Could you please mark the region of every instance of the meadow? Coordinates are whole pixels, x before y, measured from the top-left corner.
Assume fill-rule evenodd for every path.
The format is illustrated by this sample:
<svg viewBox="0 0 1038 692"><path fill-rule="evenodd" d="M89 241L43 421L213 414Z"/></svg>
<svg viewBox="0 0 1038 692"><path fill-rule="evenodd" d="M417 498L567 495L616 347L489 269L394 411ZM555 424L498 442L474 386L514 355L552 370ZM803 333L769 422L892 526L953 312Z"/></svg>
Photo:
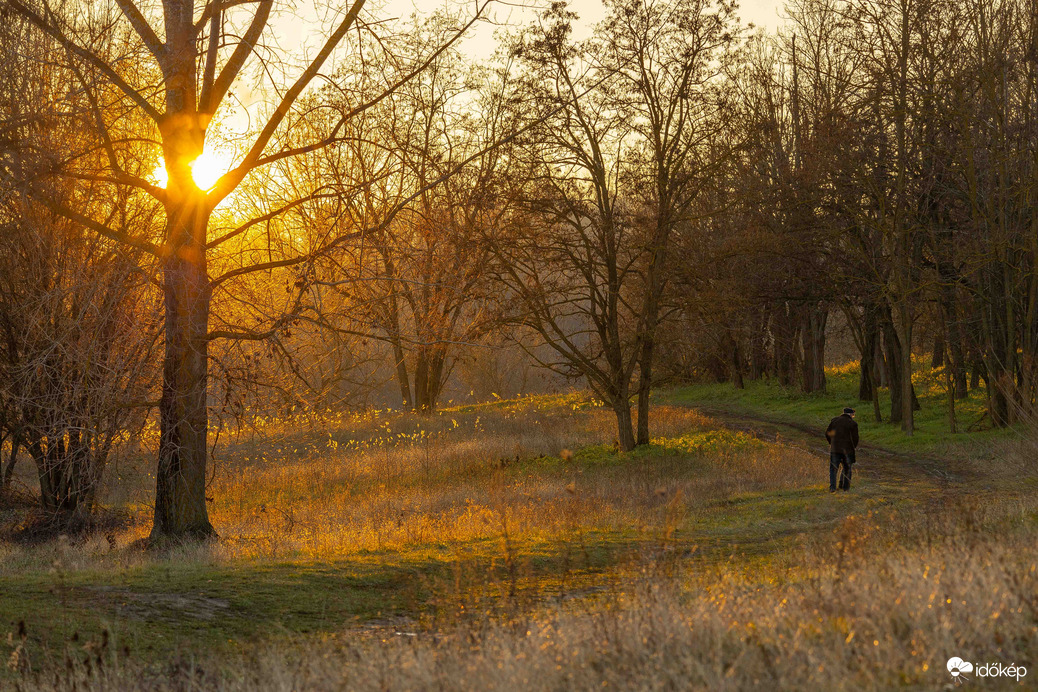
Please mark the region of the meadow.
<svg viewBox="0 0 1038 692"><path fill-rule="evenodd" d="M828 395L810 398L758 383L741 392L712 385L661 392L654 407L654 444L625 454L616 449L611 413L582 392L448 408L430 416L388 412L259 420L221 436L208 496L219 540L148 553L139 547L149 528L148 442L110 468L107 523L90 531L49 536L25 530L30 497L5 499L0 560L0 619L7 627L2 684L25 690L123 690L542 689L930 689L954 683L944 664L951 656L1038 668L1038 577L1034 547L1038 533L1038 445L1026 430L951 436L940 433L938 416L919 418L924 434L908 441L889 425L863 422L863 439L883 444L862 451L851 493L829 495L824 439L810 429L840 402L853 375L833 370ZM1016 679L985 680L992 689L1018 687Z"/></svg>

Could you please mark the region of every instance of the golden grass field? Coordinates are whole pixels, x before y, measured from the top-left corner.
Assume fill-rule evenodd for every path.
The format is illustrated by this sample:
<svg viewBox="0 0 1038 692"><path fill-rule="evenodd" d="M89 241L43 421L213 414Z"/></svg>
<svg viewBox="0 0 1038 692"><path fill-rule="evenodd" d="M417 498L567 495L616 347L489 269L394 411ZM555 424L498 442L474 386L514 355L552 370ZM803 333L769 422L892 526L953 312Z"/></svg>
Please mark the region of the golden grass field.
<svg viewBox="0 0 1038 692"><path fill-rule="evenodd" d="M611 414L580 393L454 408L427 417L387 412L262 422L221 435L209 495L219 541L153 553L136 547L149 530L147 452L124 455L110 470L109 504L122 510L127 520L94 534L0 544L0 614L8 627L3 684L26 690L641 689L935 689L955 683L944 666L950 656L1034 667L1022 684L1038 681L1038 504L1033 441L1019 434L950 461L865 450L850 494L830 495L821 439L780 425L706 415L687 405L659 403L654 410L654 445L625 455L614 450ZM984 688L1018 688L1017 681L984 680ZM3 510L9 523L17 517L17 507Z"/></svg>

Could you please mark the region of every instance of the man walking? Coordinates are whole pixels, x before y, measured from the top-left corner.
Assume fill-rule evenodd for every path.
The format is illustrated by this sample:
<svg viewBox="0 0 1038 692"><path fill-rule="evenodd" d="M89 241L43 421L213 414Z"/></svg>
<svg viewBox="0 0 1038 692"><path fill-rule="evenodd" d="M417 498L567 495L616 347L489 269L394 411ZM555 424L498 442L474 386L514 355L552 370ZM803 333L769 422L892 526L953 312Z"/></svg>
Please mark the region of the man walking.
<svg viewBox="0 0 1038 692"><path fill-rule="evenodd" d="M851 408L844 408L842 414L832 419L826 431L826 437L830 444L830 492L836 492L837 488L845 491L849 490L851 478L851 467L855 462L855 450L859 442L858 426L854 419L855 411Z"/></svg>

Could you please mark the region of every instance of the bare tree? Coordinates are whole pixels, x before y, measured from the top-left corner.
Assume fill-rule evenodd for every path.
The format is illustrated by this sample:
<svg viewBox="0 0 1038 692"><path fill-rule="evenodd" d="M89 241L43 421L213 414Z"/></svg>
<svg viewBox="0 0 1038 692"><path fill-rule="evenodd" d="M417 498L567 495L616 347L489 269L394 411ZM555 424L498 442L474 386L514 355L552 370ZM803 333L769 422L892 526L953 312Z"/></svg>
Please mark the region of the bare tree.
<svg viewBox="0 0 1038 692"><path fill-rule="evenodd" d="M498 230L493 246L498 260L499 277L512 299L511 322L534 330L557 359L547 358L530 351L542 364L567 376L583 376L592 390L614 410L617 419L619 447L630 451L635 445L630 406L630 380L637 361L637 316L631 284L637 279L631 229L619 201L619 188L628 127L610 106L601 87L602 77L593 67L588 45L575 44L570 35L573 15L560 4L548 10L516 49L528 71L529 97L542 114L550 114L526 146L526 168L514 168L530 182L525 194L529 217Z"/></svg>
<svg viewBox="0 0 1038 692"><path fill-rule="evenodd" d="M62 50L39 39L19 17L12 17L0 29L0 49L3 53L0 81L0 111L4 125L0 141L0 359L0 427L12 446L3 481L8 484L19 451L24 448L37 466L41 505L51 511L89 512L97 497L107 460L116 441L144 419L149 390L154 384L152 360L157 345L156 294L138 252L101 236L36 202L27 192L45 185L49 199L94 211L110 200L110 189L101 182L55 178L51 173L92 155L80 148L93 129L87 83L66 80L58 67ZM155 222L153 208L130 195L115 200L111 226L140 229Z"/></svg>
<svg viewBox="0 0 1038 692"><path fill-rule="evenodd" d="M647 209L640 317L637 444L649 444L649 402L657 328L662 316L667 277L668 254L676 226L689 219L698 193L717 172L718 163L732 152L736 143L720 137L734 106L731 92L726 89L730 52L735 47L738 34L733 5L722 2L715 8L709 0L680 0L674 3L651 0L617 0L610 2L608 16L598 30L600 58L604 70L614 78L609 83L615 109L628 121L634 137L635 159L641 159L642 166L631 166L629 174L635 179L633 192Z"/></svg>
<svg viewBox="0 0 1038 692"><path fill-rule="evenodd" d="M254 252L237 254L237 263L225 263L219 276L210 276L209 256L254 226L248 222L217 238L206 237L213 211L251 174L287 158L335 144L340 138L338 126L322 139L286 147L284 134L305 121L295 106L351 30L368 31L360 19L365 0L355 0L342 11L323 43L294 78L268 86L276 96L267 115L238 162L208 190L201 190L192 177L192 165L203 152L213 119L228 101L232 86L247 68L270 62L256 49L272 31L273 0L245 4L215 0L198 4L184 0L163 0L159 6L116 0L121 16L105 14L106 5L89 12L77 4L55 6L44 0L4 0L3 7L22 16L65 49L69 69L118 92L120 102L147 116L150 130L136 136L160 142L168 183L163 187L150 182L129 164L139 158L140 144L131 150L124 138L113 137L115 105L104 102L94 109L100 134L96 146L106 154L103 167L90 175L97 179L142 190L160 203L166 221L160 236L111 226L103 214L91 215L36 192L52 210L128 248L154 256L162 267L165 321L165 353L160 407L161 435L152 538L213 536L205 501L208 420L207 387L209 341L218 336L256 338L256 331L210 333L209 322L212 294L232 280L250 274L300 266L337 247L359 230L341 223L314 248L284 256ZM343 123L385 97L425 67L422 61L371 100L357 103L338 120ZM127 62L109 60L95 46L117 41L126 45L134 69L127 69Z"/></svg>

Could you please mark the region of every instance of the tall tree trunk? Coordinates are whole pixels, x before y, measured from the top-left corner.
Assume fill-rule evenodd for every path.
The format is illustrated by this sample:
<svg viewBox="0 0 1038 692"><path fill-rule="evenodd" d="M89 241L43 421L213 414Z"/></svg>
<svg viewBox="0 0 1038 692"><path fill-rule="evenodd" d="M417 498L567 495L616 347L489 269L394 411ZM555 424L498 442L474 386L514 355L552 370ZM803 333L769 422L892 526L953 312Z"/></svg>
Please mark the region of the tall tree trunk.
<svg viewBox="0 0 1038 692"><path fill-rule="evenodd" d="M11 436L10 441L10 451L7 461L3 464L2 475L2 485L0 489L5 490L9 488L15 467L17 463L21 445L21 438L16 434Z"/></svg>
<svg viewBox="0 0 1038 692"><path fill-rule="evenodd" d="M191 165L203 152L210 115L198 111L197 38L193 29L191 3L163 3L166 44L160 60L165 82L165 112L159 124L167 176L165 255L163 262L165 345L162 391L159 405L160 435L154 518L150 541L155 544L168 539L207 538L217 535L208 517L206 502L208 411L207 407L208 327L212 287L207 273L206 234L211 211L205 194L193 181Z"/></svg>
<svg viewBox="0 0 1038 692"><path fill-rule="evenodd" d="M900 345L892 323L886 321L883 325L883 338L890 375L889 386L891 398L891 408L888 420L893 423L901 423L903 414L903 390L901 384L901 376L903 364L900 351Z"/></svg>
<svg viewBox="0 0 1038 692"><path fill-rule="evenodd" d="M990 419L995 427L1006 427L1010 422L1010 393L1012 389L1011 378L1007 370L1007 356L1008 346L1005 319L1007 311L1000 282L1001 276L992 276L987 283L988 293L988 304L982 311L982 324L984 349L983 356Z"/></svg>
<svg viewBox="0 0 1038 692"><path fill-rule="evenodd" d="M405 354L401 336L399 302L394 280L396 275L395 263L386 248L380 246L380 252L383 258L385 274L390 283L390 293L388 299L388 307L389 311L387 329L393 352L397 380L401 396L401 408L407 411L415 405L412 397Z"/></svg>
<svg viewBox="0 0 1038 692"><path fill-rule="evenodd" d="M801 347L803 355L801 362L801 388L803 392L810 393L815 391L815 356L816 350L813 343L814 331L811 324L811 309L807 307L802 307L800 325Z"/></svg>
<svg viewBox="0 0 1038 692"><path fill-rule="evenodd" d="M905 352L892 319L889 307L886 306L882 324L883 340L886 352L886 359L889 370L889 387L891 395L891 407L890 422L902 422L905 408L903 404L907 389L909 396L910 406L915 410L919 410L919 405L911 383L910 369L907 373L908 383L904 381L906 377L905 364Z"/></svg>
<svg viewBox="0 0 1038 692"><path fill-rule="evenodd" d="M914 412L916 405L912 376L913 369L912 362L912 338L913 324L910 308L907 303L907 297L903 297L899 305L899 320L901 324L902 342L901 346L902 364L901 396L902 402L911 401L911 405L902 407L902 430L908 435L914 435Z"/></svg>
<svg viewBox="0 0 1038 692"><path fill-rule="evenodd" d="M767 334L765 317L758 317L754 326L750 339L750 378L753 380L760 380L763 376L766 370L766 353L767 345L766 338Z"/></svg>
<svg viewBox="0 0 1038 692"><path fill-rule="evenodd" d="M890 387L891 377L891 370L884 346L881 339L877 339L874 361L875 365L876 379L876 383L879 388Z"/></svg>
<svg viewBox="0 0 1038 692"><path fill-rule="evenodd" d="M931 362L931 368L935 369L943 367L946 362L946 346L945 331L943 327L936 330L934 334Z"/></svg>
<svg viewBox="0 0 1038 692"><path fill-rule="evenodd" d="M428 411L430 406L428 399L429 387L430 366L427 346L419 345L417 352L414 373L414 391L415 401L414 410L419 411Z"/></svg>
<svg viewBox="0 0 1038 692"><path fill-rule="evenodd" d="M828 315L828 305L808 305L803 308L803 316L801 322L801 339L803 352L802 371L802 388L805 393L824 392L826 388L824 361L825 328Z"/></svg>
<svg viewBox="0 0 1038 692"><path fill-rule="evenodd" d="M630 451L634 449L636 444L633 428L633 424L628 391L624 390L614 397L612 404L617 421L618 436L617 440L621 451Z"/></svg>
<svg viewBox="0 0 1038 692"><path fill-rule="evenodd" d="M410 385L405 354L399 336L391 338L393 350L393 355L395 362L396 375L401 397L401 409L406 410L412 409L413 401L411 394Z"/></svg>
<svg viewBox="0 0 1038 692"><path fill-rule="evenodd" d="M636 445L649 445L649 415L652 373L652 363L654 351L654 337L647 334L643 342L639 358L639 376L637 406L637 432Z"/></svg>
<svg viewBox="0 0 1038 692"><path fill-rule="evenodd" d="M736 388L741 389L745 388L743 376L742 356L739 347L738 339L733 338L731 344L731 354L732 380Z"/></svg>
<svg viewBox="0 0 1038 692"><path fill-rule="evenodd" d="M860 401L872 401L874 392L878 385L878 370L876 360L876 352L878 336L878 328L876 316L876 307L866 304L862 320L862 335L859 388L858 397Z"/></svg>
<svg viewBox="0 0 1038 692"><path fill-rule="evenodd" d="M664 286L664 278L662 274L664 268L666 247L670 233L669 219L660 218L651 244L643 308L644 324L638 361L639 373L637 404L637 428L636 445L649 445L649 417L652 380L652 370L655 347L655 337L659 319L660 304Z"/></svg>
<svg viewBox="0 0 1038 692"><path fill-rule="evenodd" d="M162 391L159 408L160 418L160 444L156 483L155 514L151 538L153 542L168 538L204 538L216 535L208 516L205 493L208 449L207 444L208 416L207 401L208 327L211 293L205 258L205 233L208 221L208 211L201 195L197 193L169 215L171 227L166 236L171 239L171 252L164 264L165 351Z"/></svg>
<svg viewBox="0 0 1038 692"><path fill-rule="evenodd" d="M946 358L946 367L950 368L954 387L954 394L956 398L964 398L968 396L964 339L960 323L955 295L955 287L950 281L951 270L941 270L942 282L940 293L940 311L946 336L945 340L947 353Z"/></svg>
<svg viewBox="0 0 1038 692"><path fill-rule="evenodd" d="M873 373L873 381L871 389L871 397L873 408L874 420L878 423L882 422L882 416L879 398L879 384L876 378L878 371L874 370Z"/></svg>
<svg viewBox="0 0 1038 692"><path fill-rule="evenodd" d="M796 329L788 304L783 303L773 315L772 330L774 337L774 347L775 371L780 384L784 386L791 386L795 377L796 361L795 353Z"/></svg>
<svg viewBox="0 0 1038 692"><path fill-rule="evenodd" d="M435 411L438 403L438 399L443 387L443 371L446 359L446 351L441 347L436 347L427 357L427 375L425 379L425 391L422 396L423 406L422 410L428 412Z"/></svg>

